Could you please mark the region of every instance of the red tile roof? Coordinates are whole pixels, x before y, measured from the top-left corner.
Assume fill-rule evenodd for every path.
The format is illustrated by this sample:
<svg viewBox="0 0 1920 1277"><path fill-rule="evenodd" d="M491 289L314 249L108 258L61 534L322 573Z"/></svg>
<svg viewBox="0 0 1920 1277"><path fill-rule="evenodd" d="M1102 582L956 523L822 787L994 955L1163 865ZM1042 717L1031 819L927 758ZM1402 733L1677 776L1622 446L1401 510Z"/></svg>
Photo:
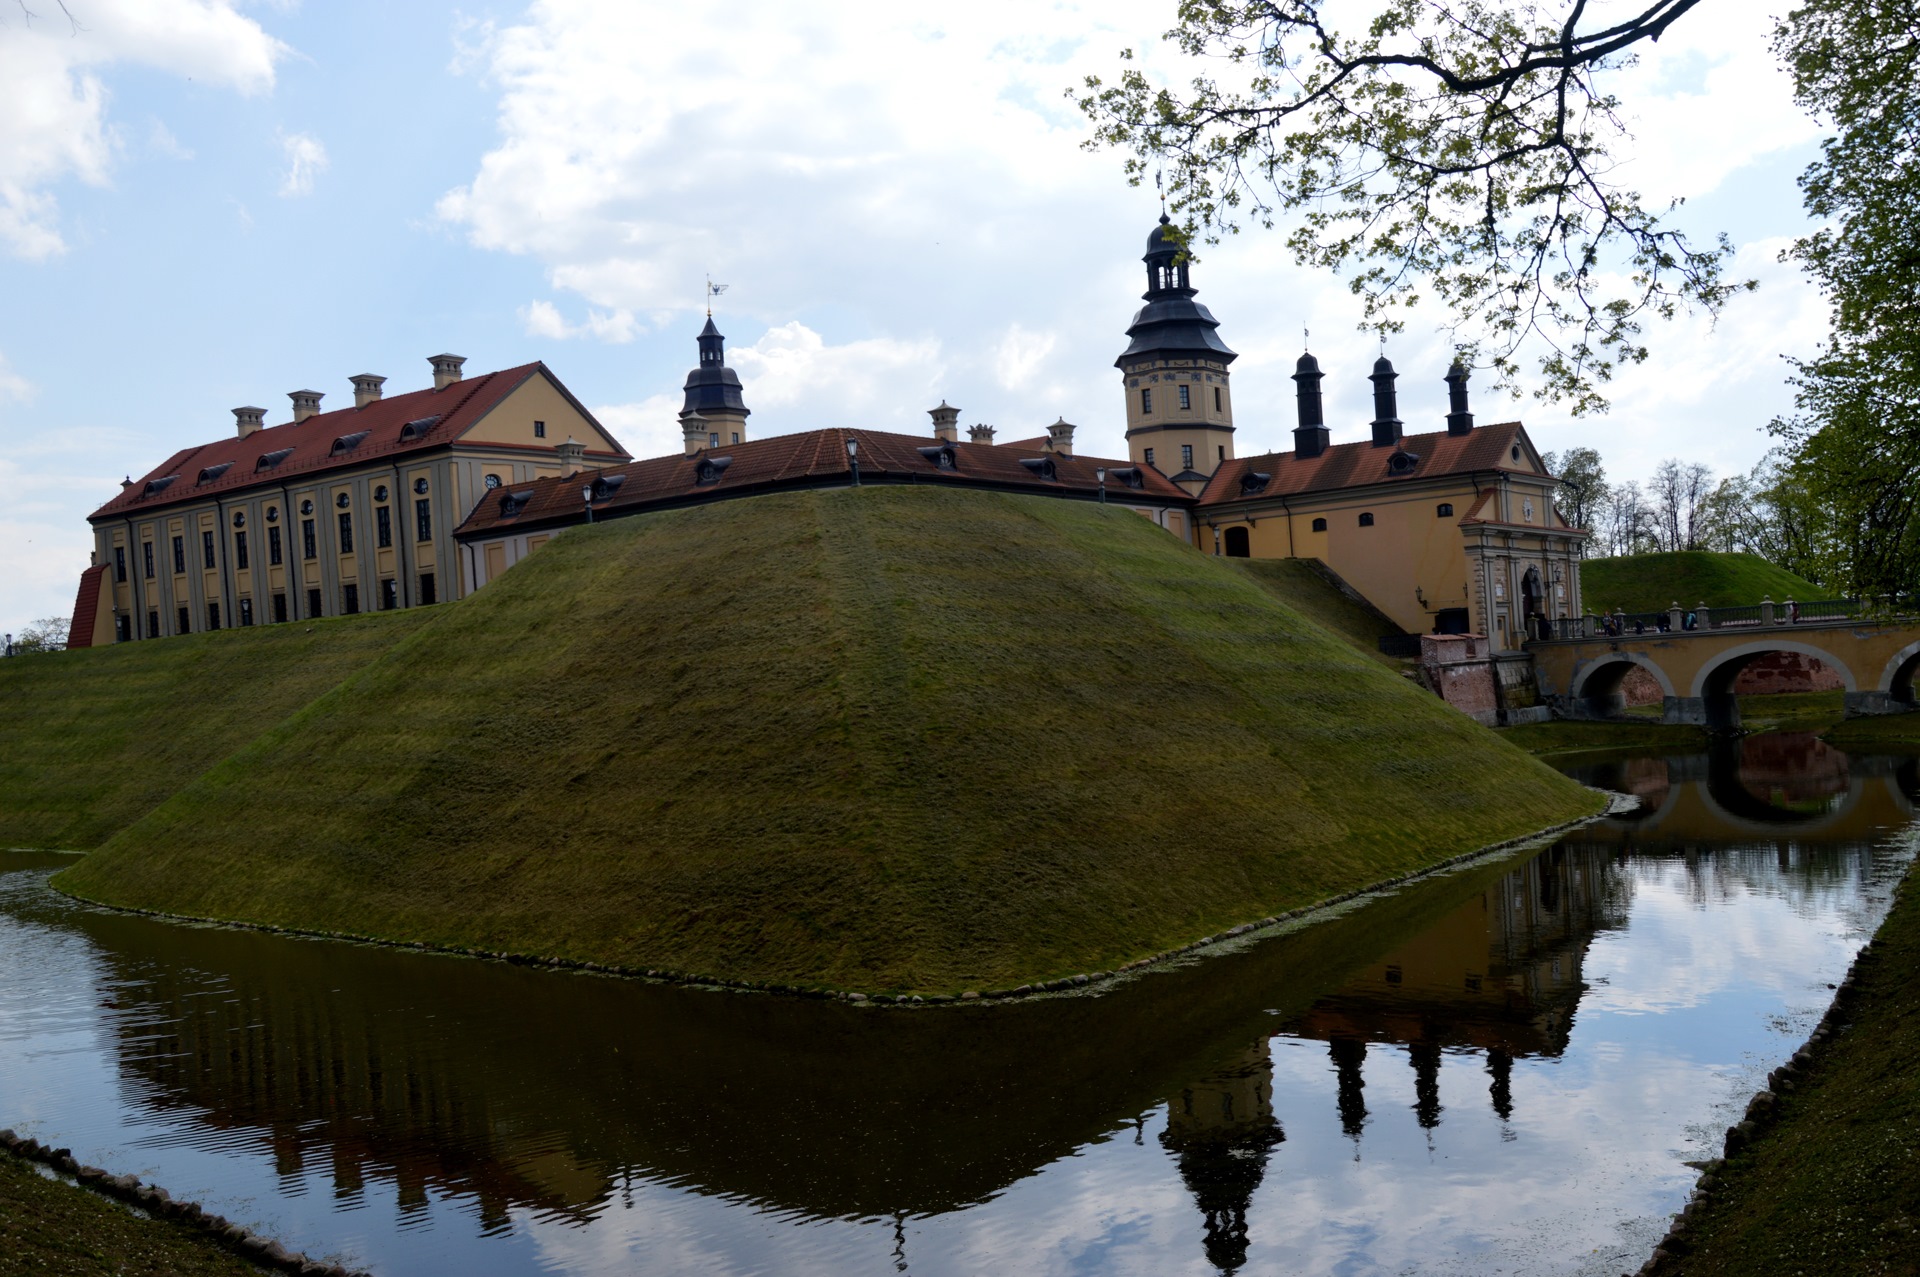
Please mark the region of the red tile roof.
<svg viewBox="0 0 1920 1277"><path fill-rule="evenodd" d="M1130 462L1041 452L1039 447L954 443L954 469L943 469L918 450L943 447L938 439L855 429L833 428L750 441L697 454L657 457L564 478L543 479L502 490L481 501L455 534L463 538L500 527L576 521L584 516L580 488L593 479L619 478L619 488L593 506L597 516L714 498L849 481L847 439L856 439L862 482L948 482L1036 492L1098 492L1097 468L1107 468L1109 499L1118 502L1144 499L1190 507L1192 498L1150 467L1141 468L1143 488L1131 490L1111 473L1132 467ZM699 461L725 459L729 462L716 483L698 483ZM1051 461L1056 478L1048 481L1020 463L1023 459ZM504 514L502 498L523 496L525 501L512 516Z"/></svg>
<svg viewBox="0 0 1920 1277"><path fill-rule="evenodd" d="M90 519L124 516L247 489L259 484L278 485L295 477L305 480L331 469L362 466L370 460L399 456L450 444L530 377L546 369L537 362L463 379L438 390L431 388L389 396L360 408L344 408L254 432L246 437L230 436L178 452L94 512ZM362 436L349 450L334 456L336 441ZM279 463L262 468L262 457L290 449ZM148 495L148 486L171 477L172 481ZM423 423L407 438L401 438L409 423Z"/></svg>
<svg viewBox="0 0 1920 1277"><path fill-rule="evenodd" d="M106 571L105 565L96 565L83 570L70 627L67 645L69 649L93 646L93 627L103 578Z"/></svg>
<svg viewBox="0 0 1920 1277"><path fill-rule="evenodd" d="M1205 507L1234 501L1323 492L1440 476L1504 470L1522 473L1523 467L1511 460L1511 448L1520 441L1523 429L1520 422L1488 424L1459 437L1443 432L1404 436L1398 448L1375 447L1370 440L1332 445L1320 456L1303 460L1291 452L1237 458L1220 466L1201 493L1199 502ZM1418 456L1419 462L1402 475L1389 472L1389 459L1400 450ZM1251 473L1266 473L1273 476L1262 491L1243 494L1242 477Z"/></svg>

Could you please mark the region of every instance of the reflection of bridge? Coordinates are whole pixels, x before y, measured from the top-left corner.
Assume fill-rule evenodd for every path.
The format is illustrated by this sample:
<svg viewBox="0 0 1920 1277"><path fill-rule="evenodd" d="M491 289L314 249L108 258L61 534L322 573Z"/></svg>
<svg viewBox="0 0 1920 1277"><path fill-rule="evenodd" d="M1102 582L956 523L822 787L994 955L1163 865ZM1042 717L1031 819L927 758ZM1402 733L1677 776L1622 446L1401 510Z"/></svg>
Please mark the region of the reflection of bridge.
<svg viewBox="0 0 1920 1277"><path fill-rule="evenodd" d="M1548 640L1530 643L1541 693L1571 717L1605 718L1625 711L1621 682L1635 666L1645 669L1659 683L1664 697L1663 722L1723 728L1739 726L1739 710L1732 688L1739 673L1756 658L1772 653L1794 653L1819 659L1844 683L1847 716L1901 712L1915 706L1915 674L1920 668L1920 628L1910 620L1884 623L1863 618L1780 624L1664 631Z"/></svg>

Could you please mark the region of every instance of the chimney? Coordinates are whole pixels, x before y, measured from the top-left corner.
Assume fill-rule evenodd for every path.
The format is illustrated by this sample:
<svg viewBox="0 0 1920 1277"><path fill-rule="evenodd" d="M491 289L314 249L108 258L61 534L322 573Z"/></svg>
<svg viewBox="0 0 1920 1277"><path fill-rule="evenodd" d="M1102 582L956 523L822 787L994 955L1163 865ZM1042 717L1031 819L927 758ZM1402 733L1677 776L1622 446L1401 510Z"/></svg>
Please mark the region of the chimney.
<svg viewBox="0 0 1920 1277"><path fill-rule="evenodd" d="M439 354L428 358L433 370L434 390L439 390L462 380L462 368L466 357L449 354Z"/></svg>
<svg viewBox="0 0 1920 1277"><path fill-rule="evenodd" d="M696 411L688 411L681 415L684 437L685 455L693 456L710 445L710 432L708 420Z"/></svg>
<svg viewBox="0 0 1920 1277"><path fill-rule="evenodd" d="M958 443L958 418L961 410L950 406L943 399L938 407L928 411L933 420L933 437L943 442L950 443Z"/></svg>
<svg viewBox="0 0 1920 1277"><path fill-rule="evenodd" d="M994 443L995 427L988 425L980 425L976 424L968 428L970 442L991 445Z"/></svg>
<svg viewBox="0 0 1920 1277"><path fill-rule="evenodd" d="M350 377L354 392L354 405L357 410L381 399L384 377L368 374L363 374Z"/></svg>
<svg viewBox="0 0 1920 1277"><path fill-rule="evenodd" d="M324 396L323 392L308 390L288 392L293 405L293 422L298 423L318 414L321 410L320 402Z"/></svg>
<svg viewBox="0 0 1920 1277"><path fill-rule="evenodd" d="M1375 418L1372 424L1372 444L1377 447L1397 445L1401 439L1402 423L1397 416L1397 393L1395 387L1397 376L1389 359L1383 354L1376 362L1370 378L1374 387Z"/></svg>
<svg viewBox="0 0 1920 1277"><path fill-rule="evenodd" d="M1329 445L1330 435L1324 421L1321 381L1323 376L1316 359L1309 353L1302 353L1292 378L1297 384L1298 425L1294 431L1296 457L1303 460L1315 458L1323 454Z"/></svg>
<svg viewBox="0 0 1920 1277"><path fill-rule="evenodd" d="M1451 436L1461 436L1469 434L1473 428L1473 415L1469 410L1467 385L1469 373L1457 356L1445 378L1449 391L1449 413L1447 417L1447 433Z"/></svg>
<svg viewBox="0 0 1920 1277"><path fill-rule="evenodd" d="M134 486L134 482L129 475L123 479L122 487L124 492Z"/></svg>
<svg viewBox="0 0 1920 1277"><path fill-rule="evenodd" d="M1071 456L1073 437L1076 427L1072 424L1066 423L1062 417L1048 427L1049 444L1053 451L1064 456Z"/></svg>
<svg viewBox="0 0 1920 1277"><path fill-rule="evenodd" d="M237 437L244 438L264 428L264 417L266 409L259 407L248 406L232 409L236 420Z"/></svg>
<svg viewBox="0 0 1920 1277"><path fill-rule="evenodd" d="M578 443L570 435L564 443L557 446L555 450L562 468L563 477L570 477L581 472L584 466L585 445Z"/></svg>

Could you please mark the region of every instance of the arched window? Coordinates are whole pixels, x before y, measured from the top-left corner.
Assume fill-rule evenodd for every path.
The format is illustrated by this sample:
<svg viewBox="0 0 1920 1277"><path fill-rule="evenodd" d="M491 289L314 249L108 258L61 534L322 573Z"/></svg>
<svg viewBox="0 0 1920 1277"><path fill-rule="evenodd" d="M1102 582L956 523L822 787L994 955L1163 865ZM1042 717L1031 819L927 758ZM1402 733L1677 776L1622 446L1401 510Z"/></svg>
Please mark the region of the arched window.
<svg viewBox="0 0 1920 1277"><path fill-rule="evenodd" d="M1366 527L1374 526L1374 515L1370 512L1363 512L1358 517L1358 522L1359 526Z"/></svg>
<svg viewBox="0 0 1920 1277"><path fill-rule="evenodd" d="M1250 557L1250 541L1248 528L1240 526L1226 528L1224 540L1225 546L1226 557Z"/></svg>
<svg viewBox="0 0 1920 1277"><path fill-rule="evenodd" d="M1312 519L1311 530L1314 532L1326 532L1328 527L1327 519L1323 517Z"/></svg>
<svg viewBox="0 0 1920 1277"><path fill-rule="evenodd" d="M1444 518L1453 517L1454 513L1454 508L1451 502L1445 502L1438 504L1436 510L1436 517Z"/></svg>

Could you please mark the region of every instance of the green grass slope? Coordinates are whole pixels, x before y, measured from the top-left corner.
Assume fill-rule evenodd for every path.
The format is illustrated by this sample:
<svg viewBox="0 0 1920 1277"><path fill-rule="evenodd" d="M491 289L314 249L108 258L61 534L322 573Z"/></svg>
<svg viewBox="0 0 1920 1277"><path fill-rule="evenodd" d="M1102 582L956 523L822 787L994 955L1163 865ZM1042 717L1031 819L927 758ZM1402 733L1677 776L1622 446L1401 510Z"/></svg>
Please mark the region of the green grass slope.
<svg viewBox="0 0 1920 1277"><path fill-rule="evenodd" d="M430 609L200 634L0 662L0 830L0 846L86 850L147 813L194 778L431 620Z"/></svg>
<svg viewBox="0 0 1920 1277"><path fill-rule="evenodd" d="M1685 551L1586 560L1580 567L1585 605L1592 611L1652 612L1666 610L1675 600L1688 609L1704 601L1711 607L1758 605L1767 596L1778 602L1790 599L1804 601L1830 597L1822 588L1753 554Z"/></svg>
<svg viewBox="0 0 1920 1277"><path fill-rule="evenodd" d="M1248 575L1281 602L1338 637L1370 659L1397 670L1403 667L1402 659L1381 654L1378 643L1383 636L1399 636L1405 632L1377 609L1345 592L1317 560L1297 559L1262 560L1233 559L1225 561Z"/></svg>
<svg viewBox="0 0 1920 1277"><path fill-rule="evenodd" d="M798 984L882 991L994 988L1103 968L1594 810L1594 796L1368 660L1236 571L1121 510L1010 495L870 487L727 502L575 529L229 759L57 879L82 897L188 914Z"/></svg>

